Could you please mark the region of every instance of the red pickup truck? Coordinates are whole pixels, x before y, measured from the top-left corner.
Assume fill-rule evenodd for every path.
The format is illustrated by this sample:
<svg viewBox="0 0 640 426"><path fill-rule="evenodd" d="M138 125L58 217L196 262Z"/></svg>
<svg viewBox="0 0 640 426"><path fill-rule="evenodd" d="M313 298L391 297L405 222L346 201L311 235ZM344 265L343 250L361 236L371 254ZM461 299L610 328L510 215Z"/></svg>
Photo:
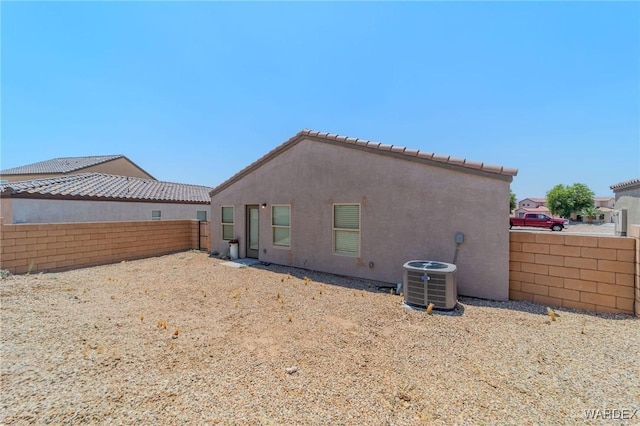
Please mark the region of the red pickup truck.
<svg viewBox="0 0 640 426"><path fill-rule="evenodd" d="M545 214L535 213L528 213L523 217L510 217L510 229L515 226L539 227L544 228L548 228L554 231L561 231L569 225L569 221L566 219L551 217Z"/></svg>

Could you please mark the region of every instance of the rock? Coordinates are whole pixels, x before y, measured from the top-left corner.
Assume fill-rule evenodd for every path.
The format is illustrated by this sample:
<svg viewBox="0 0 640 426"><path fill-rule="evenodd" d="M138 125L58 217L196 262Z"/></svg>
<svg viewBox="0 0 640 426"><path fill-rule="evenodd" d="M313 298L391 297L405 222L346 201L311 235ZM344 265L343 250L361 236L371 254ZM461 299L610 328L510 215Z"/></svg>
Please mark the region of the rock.
<svg viewBox="0 0 640 426"><path fill-rule="evenodd" d="M298 367L296 366L291 366L293 367L289 367L285 368L286 373L288 374L292 374L297 372L298 371Z"/></svg>

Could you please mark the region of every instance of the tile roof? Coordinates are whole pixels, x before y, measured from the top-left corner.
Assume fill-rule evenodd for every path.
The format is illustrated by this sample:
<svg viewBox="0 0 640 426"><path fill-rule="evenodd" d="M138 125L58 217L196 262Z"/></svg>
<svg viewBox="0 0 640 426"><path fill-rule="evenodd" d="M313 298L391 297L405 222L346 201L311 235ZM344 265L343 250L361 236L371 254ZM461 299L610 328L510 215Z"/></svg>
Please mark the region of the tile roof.
<svg viewBox="0 0 640 426"><path fill-rule="evenodd" d="M318 142L328 143L382 155L387 155L408 160L417 161L430 165L447 167L458 170L504 179L510 179L517 175L518 169L510 168L459 158L393 145L384 144L363 139L354 138L330 133L325 133L306 129L299 132L294 136L236 174L226 181L219 185L212 191L212 195L220 191L296 144L304 140L310 140Z"/></svg>
<svg viewBox="0 0 640 426"><path fill-rule="evenodd" d="M66 176L11 182L0 185L0 196L7 196L19 198L48 198L86 200L164 202L194 204L210 204L209 190L213 189L209 187L160 181L99 173L81 173Z"/></svg>
<svg viewBox="0 0 640 426"><path fill-rule="evenodd" d="M626 181L616 184L610 186L610 189L614 190L624 189L631 186L640 185L640 178L636 178L638 179L634 179Z"/></svg>
<svg viewBox="0 0 640 426"><path fill-rule="evenodd" d="M106 156L67 157L60 158L56 158L0 171L0 175L45 174L66 173L78 170L120 158L127 158L123 155L110 155Z"/></svg>
<svg viewBox="0 0 640 426"><path fill-rule="evenodd" d="M524 207L516 209L517 210L523 210L527 212L534 213L549 213L550 211L547 207L543 206L539 206L541 207L534 207L536 208L530 207Z"/></svg>
<svg viewBox="0 0 640 426"><path fill-rule="evenodd" d="M530 197L522 200L522 201L526 200L530 200L534 202L540 203L544 203L546 202L546 198L542 198Z"/></svg>

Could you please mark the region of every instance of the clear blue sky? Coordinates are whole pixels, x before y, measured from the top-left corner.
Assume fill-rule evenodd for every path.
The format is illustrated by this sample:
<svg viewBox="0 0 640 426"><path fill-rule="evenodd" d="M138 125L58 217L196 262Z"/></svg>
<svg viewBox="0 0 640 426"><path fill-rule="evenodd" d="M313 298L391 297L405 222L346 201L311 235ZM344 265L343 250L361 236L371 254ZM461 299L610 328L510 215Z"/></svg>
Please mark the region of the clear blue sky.
<svg viewBox="0 0 640 426"><path fill-rule="evenodd" d="M611 196L609 185L640 177L640 2L402 2L240 2L1 2L1 169L57 157L124 154L160 180L216 186L305 127L520 169L511 186L518 199L542 196L556 184L586 183L597 195Z"/></svg>

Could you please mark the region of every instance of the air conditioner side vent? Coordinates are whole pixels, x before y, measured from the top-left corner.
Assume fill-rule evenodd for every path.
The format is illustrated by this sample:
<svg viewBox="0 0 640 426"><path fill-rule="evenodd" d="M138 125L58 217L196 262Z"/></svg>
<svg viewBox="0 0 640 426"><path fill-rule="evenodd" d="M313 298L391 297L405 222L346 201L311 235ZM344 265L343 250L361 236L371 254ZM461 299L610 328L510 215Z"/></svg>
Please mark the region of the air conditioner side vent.
<svg viewBox="0 0 640 426"><path fill-rule="evenodd" d="M457 269L456 265L430 261L409 261L404 266L404 279L403 283L405 303L422 307L425 307L432 303L436 309L454 309L457 303L457 290L456 273Z"/></svg>

